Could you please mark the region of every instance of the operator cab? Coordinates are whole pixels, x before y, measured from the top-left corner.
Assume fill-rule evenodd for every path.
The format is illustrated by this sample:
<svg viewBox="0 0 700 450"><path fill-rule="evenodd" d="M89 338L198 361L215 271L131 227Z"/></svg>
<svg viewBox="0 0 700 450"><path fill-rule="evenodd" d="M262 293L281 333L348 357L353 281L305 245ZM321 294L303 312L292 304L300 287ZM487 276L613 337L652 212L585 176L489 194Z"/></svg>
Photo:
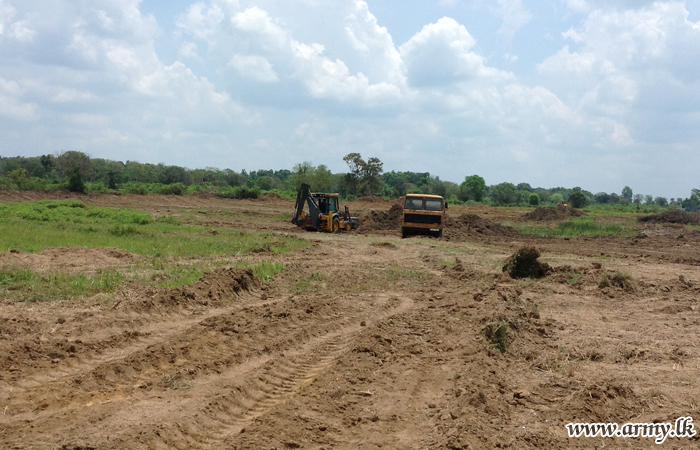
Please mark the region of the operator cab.
<svg viewBox="0 0 700 450"><path fill-rule="evenodd" d="M325 214L334 213L338 212L338 196L327 196L327 194L312 194L318 205L321 214Z"/></svg>

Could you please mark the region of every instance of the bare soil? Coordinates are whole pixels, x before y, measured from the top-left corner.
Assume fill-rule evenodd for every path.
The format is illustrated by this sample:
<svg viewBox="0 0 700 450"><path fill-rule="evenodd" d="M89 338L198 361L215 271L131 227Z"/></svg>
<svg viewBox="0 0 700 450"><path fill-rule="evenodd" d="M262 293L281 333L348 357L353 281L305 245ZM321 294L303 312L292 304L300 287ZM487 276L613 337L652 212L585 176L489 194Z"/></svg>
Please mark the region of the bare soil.
<svg viewBox="0 0 700 450"><path fill-rule="evenodd" d="M399 229L364 227L350 233L331 234L300 232L284 217L291 214L294 201L280 199L232 200L191 196L68 195L98 206L133 207L158 215L167 214L202 225L291 234L309 240L313 246L293 254L230 255L230 263L270 260L285 264L285 271L266 284L245 270L219 269L191 285L169 290L125 282L115 295L78 300L23 304L0 299L0 449L461 449L506 448L519 449L658 448L651 438L567 438L565 425L570 422L671 422L681 416L700 416L699 342L700 334L700 234L672 224L640 224L637 237L542 238L514 233L477 233L523 214L519 210L481 207L450 207L450 215L472 214L489 223L476 228L473 217L449 225L442 240L419 236L401 240ZM24 266L40 270L92 270L93 266L121 268L138 260L134 255L115 256L116 249L56 249L32 255L0 254L2 264L20 257ZM535 247L552 271L542 279L513 279L501 270L505 259L521 247ZM0 193L0 201L31 201L56 195L39 193ZM698 448L698 437L667 440L667 448ZM350 202L351 214L372 218L367 202ZM376 202L371 208L390 217L390 204ZM92 261L71 266L56 254ZM628 284L611 282L618 273Z"/></svg>

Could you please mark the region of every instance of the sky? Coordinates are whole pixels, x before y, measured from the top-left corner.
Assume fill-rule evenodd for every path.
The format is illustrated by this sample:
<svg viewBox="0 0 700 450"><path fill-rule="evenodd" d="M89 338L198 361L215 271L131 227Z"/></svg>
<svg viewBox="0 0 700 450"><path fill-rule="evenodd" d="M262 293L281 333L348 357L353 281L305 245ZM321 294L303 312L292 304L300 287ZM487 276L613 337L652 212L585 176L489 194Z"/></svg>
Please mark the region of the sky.
<svg viewBox="0 0 700 450"><path fill-rule="evenodd" d="M533 187L578 186L593 192L620 192L626 184L636 193L672 198L687 197L700 181L700 1L605 0L206 0L199 2L180 0L0 0L0 156L33 156L70 150L84 151L94 158L237 170L288 169L305 160L341 173L349 170L341 158L352 151L382 160L385 170L426 172L460 184L467 175L480 174L488 184L529 182Z"/></svg>

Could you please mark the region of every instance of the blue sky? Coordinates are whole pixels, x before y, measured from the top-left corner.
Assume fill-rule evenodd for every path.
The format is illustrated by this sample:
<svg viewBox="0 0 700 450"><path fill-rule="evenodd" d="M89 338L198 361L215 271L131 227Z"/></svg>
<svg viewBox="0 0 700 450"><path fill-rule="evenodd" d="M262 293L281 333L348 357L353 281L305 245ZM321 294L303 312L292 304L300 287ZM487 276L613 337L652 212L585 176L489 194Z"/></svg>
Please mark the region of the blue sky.
<svg viewBox="0 0 700 450"><path fill-rule="evenodd" d="M0 0L0 156L30 156L76 149L102 158L241 170L290 168L303 160L326 165L335 172L348 170L341 158L352 151L382 159L386 170L428 171L444 180L460 182L468 175L479 174L490 184L528 182L536 187L579 186L592 191L619 192L627 184L637 193L686 198L700 183L700 1L521 0L209 0L201 1L109 0L72 2L65 0Z"/></svg>

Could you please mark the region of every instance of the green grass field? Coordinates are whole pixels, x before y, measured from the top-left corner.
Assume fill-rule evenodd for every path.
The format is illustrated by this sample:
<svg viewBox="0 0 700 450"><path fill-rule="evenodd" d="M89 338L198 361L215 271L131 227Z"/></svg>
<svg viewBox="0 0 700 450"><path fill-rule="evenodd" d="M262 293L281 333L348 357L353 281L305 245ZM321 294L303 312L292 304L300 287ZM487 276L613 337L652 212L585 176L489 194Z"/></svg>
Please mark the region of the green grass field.
<svg viewBox="0 0 700 450"><path fill-rule="evenodd" d="M136 210L90 207L79 201L47 201L0 204L0 252L13 250L30 254L54 246L114 247L151 258L149 263L139 264L128 269L103 271L93 275L59 273L45 274L21 268L0 271L0 296L17 300L37 301L91 296L100 292L113 292L124 278L131 278L143 283L167 287L174 287L195 282L206 272L226 264L225 258L243 256L254 252L287 253L311 245L306 240L264 232L251 232L227 228L213 228L194 225L182 225L179 218L171 216L161 216L154 218L148 213ZM260 279L267 281L284 269L280 263L264 261L251 266L247 264ZM211 261L202 262L201 258L213 257ZM199 258L196 264L189 262L191 258Z"/></svg>

